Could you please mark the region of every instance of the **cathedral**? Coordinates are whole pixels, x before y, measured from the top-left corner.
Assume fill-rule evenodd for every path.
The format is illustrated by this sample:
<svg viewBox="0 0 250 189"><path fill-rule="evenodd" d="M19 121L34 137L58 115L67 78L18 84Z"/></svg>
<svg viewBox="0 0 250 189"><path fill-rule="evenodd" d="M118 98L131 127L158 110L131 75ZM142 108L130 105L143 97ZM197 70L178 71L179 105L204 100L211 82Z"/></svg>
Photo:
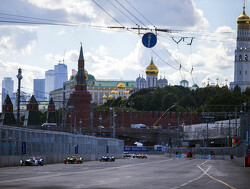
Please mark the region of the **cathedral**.
<svg viewBox="0 0 250 189"><path fill-rule="evenodd" d="M250 56L250 18L246 15L245 10L245 2L243 6L243 11L242 15L238 17L237 22L237 44L235 52L234 71L234 82L230 82L230 89L233 91L236 86L240 87L241 91L245 91L247 89L245 88L250 88L250 61L247 56Z"/></svg>
<svg viewBox="0 0 250 189"><path fill-rule="evenodd" d="M151 62L150 63L146 68L145 73L146 71L146 79L142 76L141 78L139 74L139 76L136 80L136 89L139 90L145 88L154 88L158 87L162 88L168 85L168 81L164 76L163 80L162 78L158 79L158 74L159 70L156 66L153 61L153 58L151 58Z"/></svg>

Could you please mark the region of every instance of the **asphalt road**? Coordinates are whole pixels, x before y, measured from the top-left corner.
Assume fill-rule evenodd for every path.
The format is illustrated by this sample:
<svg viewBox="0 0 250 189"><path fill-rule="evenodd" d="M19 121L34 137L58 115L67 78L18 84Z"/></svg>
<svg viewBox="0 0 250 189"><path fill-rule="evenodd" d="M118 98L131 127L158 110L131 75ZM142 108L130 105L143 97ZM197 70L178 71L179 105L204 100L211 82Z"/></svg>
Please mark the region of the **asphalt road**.
<svg viewBox="0 0 250 189"><path fill-rule="evenodd" d="M114 162L105 162L93 161L85 162L82 164L55 164L40 166L28 166L18 167L0 168L0 188L72 188L105 189L131 189L136 188L141 189L175 189L182 188L189 189L193 188L212 189L236 188L241 189L250 189L250 168L236 166L233 161L217 160L202 160L180 159L172 159L159 155L151 155L146 159L133 159L129 158L123 159L118 159Z"/></svg>

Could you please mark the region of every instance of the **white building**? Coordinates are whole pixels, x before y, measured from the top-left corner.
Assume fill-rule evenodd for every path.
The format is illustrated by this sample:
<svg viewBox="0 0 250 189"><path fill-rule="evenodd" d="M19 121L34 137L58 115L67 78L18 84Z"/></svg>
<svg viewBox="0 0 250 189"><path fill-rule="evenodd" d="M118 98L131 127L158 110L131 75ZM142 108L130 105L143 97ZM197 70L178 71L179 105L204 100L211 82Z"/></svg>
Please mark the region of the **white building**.
<svg viewBox="0 0 250 189"><path fill-rule="evenodd" d="M37 101L43 101L47 100L45 98L45 79L34 79L33 82L33 91L34 97L35 97Z"/></svg>
<svg viewBox="0 0 250 189"><path fill-rule="evenodd" d="M68 75L67 66L68 65L64 64L59 63L59 64L54 66L54 90L61 88L63 88L63 83L66 81L68 81Z"/></svg>
<svg viewBox="0 0 250 189"><path fill-rule="evenodd" d="M54 70L49 70L45 71L45 96L46 100L49 100L49 93L54 90Z"/></svg>
<svg viewBox="0 0 250 189"><path fill-rule="evenodd" d="M4 80L2 80L2 104L4 103L7 93L8 93L10 97L13 95L14 89L14 82L11 77L4 77Z"/></svg>
<svg viewBox="0 0 250 189"><path fill-rule="evenodd" d="M238 85L241 89L241 91L245 91L247 87L250 88L250 59L247 57L250 57L250 18L246 15L245 10L245 3L243 7L243 12L241 16L238 17L237 22L238 26L237 30L237 46L235 51L234 72L234 82L231 82L230 85L231 90L234 90L235 86L237 86Z"/></svg>

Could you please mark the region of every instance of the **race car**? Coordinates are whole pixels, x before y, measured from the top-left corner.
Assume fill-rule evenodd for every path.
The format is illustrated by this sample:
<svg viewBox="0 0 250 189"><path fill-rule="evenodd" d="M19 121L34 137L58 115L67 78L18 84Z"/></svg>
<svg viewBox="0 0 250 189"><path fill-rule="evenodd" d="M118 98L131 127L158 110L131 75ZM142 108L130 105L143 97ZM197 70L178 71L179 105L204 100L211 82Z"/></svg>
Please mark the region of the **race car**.
<svg viewBox="0 0 250 189"><path fill-rule="evenodd" d="M20 165L22 166L26 165L24 166L39 166L37 165L43 166L44 164L44 160L42 158L38 157L31 157L29 158L24 161L21 159L20 161Z"/></svg>
<svg viewBox="0 0 250 189"><path fill-rule="evenodd" d="M64 163L67 164L80 164L78 163L82 164L83 162L83 158L82 157L70 156L72 157L64 158Z"/></svg>
<svg viewBox="0 0 250 189"><path fill-rule="evenodd" d="M114 156L110 156L106 155L101 157L100 158L100 162L105 162L103 161L108 162L114 162L115 161L115 157Z"/></svg>
<svg viewBox="0 0 250 189"><path fill-rule="evenodd" d="M131 157L132 155L128 152L125 151L123 154L123 157Z"/></svg>
<svg viewBox="0 0 250 189"><path fill-rule="evenodd" d="M136 157L140 159L145 159L143 158L147 159L147 155L143 154L137 154Z"/></svg>

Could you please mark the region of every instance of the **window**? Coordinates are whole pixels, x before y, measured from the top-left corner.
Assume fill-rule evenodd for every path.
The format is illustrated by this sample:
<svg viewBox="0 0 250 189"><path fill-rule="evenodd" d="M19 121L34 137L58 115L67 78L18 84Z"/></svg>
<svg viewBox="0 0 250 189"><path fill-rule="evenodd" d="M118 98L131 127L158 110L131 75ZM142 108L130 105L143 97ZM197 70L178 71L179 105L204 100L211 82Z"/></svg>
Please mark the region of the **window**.
<svg viewBox="0 0 250 189"><path fill-rule="evenodd" d="M247 71L245 71L245 75L247 75Z"/></svg>
<svg viewBox="0 0 250 189"><path fill-rule="evenodd" d="M245 55L245 61L248 61L248 55Z"/></svg>
<svg viewBox="0 0 250 189"><path fill-rule="evenodd" d="M240 74L241 76L241 72L240 70Z"/></svg>
<svg viewBox="0 0 250 189"><path fill-rule="evenodd" d="M239 61L242 61L242 55L239 55Z"/></svg>

